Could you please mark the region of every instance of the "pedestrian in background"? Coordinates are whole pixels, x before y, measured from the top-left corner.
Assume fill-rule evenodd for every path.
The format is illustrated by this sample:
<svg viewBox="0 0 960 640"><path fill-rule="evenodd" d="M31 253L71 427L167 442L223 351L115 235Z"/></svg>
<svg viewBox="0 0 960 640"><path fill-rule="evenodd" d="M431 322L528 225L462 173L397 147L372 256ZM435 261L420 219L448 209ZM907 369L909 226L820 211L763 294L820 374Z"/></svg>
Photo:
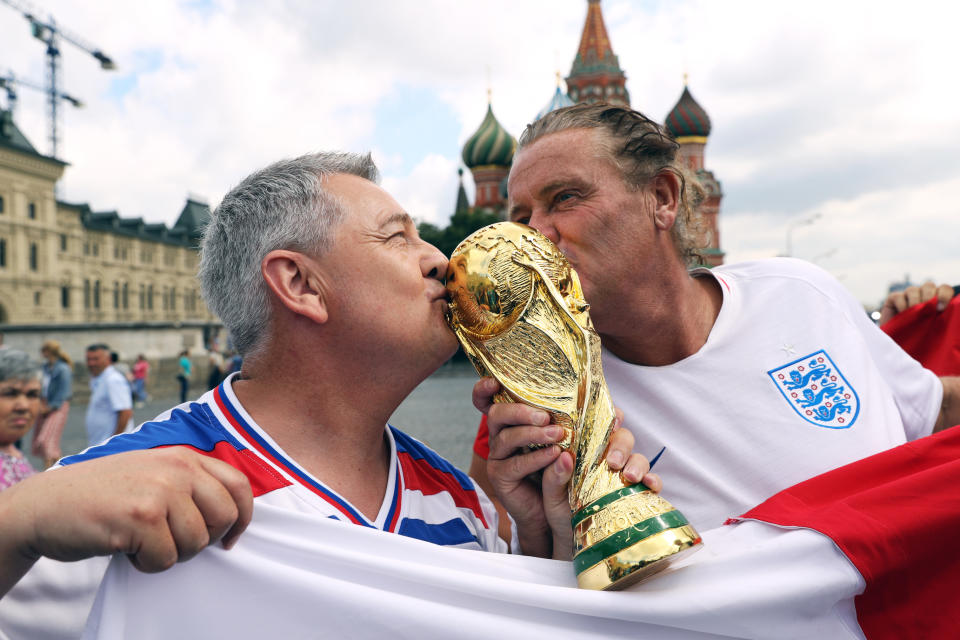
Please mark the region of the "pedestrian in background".
<svg viewBox="0 0 960 640"><path fill-rule="evenodd" d="M226 374L224 358L216 344L211 344L209 350L209 372L207 384L207 389L212 389L220 384Z"/></svg>
<svg viewBox="0 0 960 640"><path fill-rule="evenodd" d="M185 350L179 353L179 372L177 376L180 386L180 402L181 404L186 402L189 386L189 382L192 372L192 364L189 358L189 351Z"/></svg>
<svg viewBox="0 0 960 640"><path fill-rule="evenodd" d="M91 376L90 380L91 394L86 415L86 428L90 446L98 445L116 434L132 430L133 426L132 413L132 397L129 382L111 363L111 350L106 344L98 343L87 347L86 362Z"/></svg>
<svg viewBox="0 0 960 640"><path fill-rule="evenodd" d="M23 437L35 423L41 407L41 371L39 363L32 361L26 353L15 349L5 348L0 350L0 491L35 473L30 463L15 446L15 442Z"/></svg>
<svg viewBox="0 0 960 640"><path fill-rule="evenodd" d="M116 371L120 373L127 382L128 388L130 392L132 402L133 396L133 378L130 366L124 362L120 361L118 352L111 351L110 356L111 365Z"/></svg>
<svg viewBox="0 0 960 640"><path fill-rule="evenodd" d="M144 354L139 354L132 368L133 384L133 390L135 406L142 407L148 398L145 388L147 377L149 373L150 365Z"/></svg>
<svg viewBox="0 0 960 640"><path fill-rule="evenodd" d="M48 340L41 346L41 354L45 362L42 368L42 404L33 437L31 451L33 455L43 460L45 469L49 467L61 457L61 438L68 416L72 391L72 361L56 340Z"/></svg>

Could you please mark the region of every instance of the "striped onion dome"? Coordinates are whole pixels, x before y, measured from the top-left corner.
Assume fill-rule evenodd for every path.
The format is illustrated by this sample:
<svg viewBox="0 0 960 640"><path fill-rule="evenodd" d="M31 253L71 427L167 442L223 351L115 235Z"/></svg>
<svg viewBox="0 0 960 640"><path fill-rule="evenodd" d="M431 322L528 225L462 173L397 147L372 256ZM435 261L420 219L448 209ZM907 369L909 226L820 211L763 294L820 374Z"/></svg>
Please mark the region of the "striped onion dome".
<svg viewBox="0 0 960 640"><path fill-rule="evenodd" d="M502 127L493 114L492 108L488 103L488 109L485 117L479 128L466 142L462 151L462 158L466 166L471 169L484 166L494 166L509 167L517 144L516 140Z"/></svg>
<svg viewBox="0 0 960 640"><path fill-rule="evenodd" d="M685 87L679 101L666 118L665 126L670 135L679 141L683 138L705 138L710 135L711 127L710 120L706 112L694 99L686 86Z"/></svg>
<svg viewBox="0 0 960 640"><path fill-rule="evenodd" d="M575 104L573 100L569 97L567 93L563 92L558 85L549 103L538 113L534 119L536 121L553 111L561 108L571 106Z"/></svg>

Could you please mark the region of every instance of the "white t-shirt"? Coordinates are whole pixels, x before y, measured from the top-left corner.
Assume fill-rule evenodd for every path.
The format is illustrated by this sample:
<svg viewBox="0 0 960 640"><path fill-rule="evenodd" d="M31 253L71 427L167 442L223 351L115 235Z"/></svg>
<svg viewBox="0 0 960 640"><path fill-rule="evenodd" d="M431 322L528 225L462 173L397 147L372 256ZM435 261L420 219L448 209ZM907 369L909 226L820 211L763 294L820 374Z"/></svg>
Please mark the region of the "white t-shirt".
<svg viewBox="0 0 960 640"><path fill-rule="evenodd" d="M123 375L112 366L108 366L100 375L90 379L91 394L86 414L86 429L88 437L88 443L92 446L100 444L115 433L117 424L117 412L132 408L132 399L130 385ZM133 426L132 416L125 428L128 432Z"/></svg>
<svg viewBox="0 0 960 640"><path fill-rule="evenodd" d="M663 493L695 526L708 530L745 511L783 489L821 473L931 433L942 401L942 385L933 373L921 367L870 321L863 309L839 282L818 268L800 260L774 259L696 270L693 275L716 278L723 292L722 308L706 343L698 352L674 364L657 367L632 365L603 350L603 369L613 400L625 413L624 425L635 434L637 450L651 457L666 447L655 468L664 481Z"/></svg>

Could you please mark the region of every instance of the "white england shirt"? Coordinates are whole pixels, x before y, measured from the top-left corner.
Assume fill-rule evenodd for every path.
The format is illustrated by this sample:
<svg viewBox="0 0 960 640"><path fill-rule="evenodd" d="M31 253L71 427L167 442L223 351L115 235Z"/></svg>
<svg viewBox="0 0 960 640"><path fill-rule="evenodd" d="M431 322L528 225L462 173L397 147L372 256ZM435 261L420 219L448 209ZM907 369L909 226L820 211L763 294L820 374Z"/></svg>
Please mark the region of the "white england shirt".
<svg viewBox="0 0 960 640"><path fill-rule="evenodd" d="M787 487L821 473L931 433L942 400L942 385L933 373L921 367L870 321L861 305L837 281L819 268L799 260L773 259L698 270L693 275L716 278L723 292L722 308L706 343L698 352L672 365L653 367L630 364L603 350L603 370L615 404L625 412L625 426L635 434L637 450L651 457L666 447L655 468L664 481L663 494L701 530L716 527Z"/></svg>

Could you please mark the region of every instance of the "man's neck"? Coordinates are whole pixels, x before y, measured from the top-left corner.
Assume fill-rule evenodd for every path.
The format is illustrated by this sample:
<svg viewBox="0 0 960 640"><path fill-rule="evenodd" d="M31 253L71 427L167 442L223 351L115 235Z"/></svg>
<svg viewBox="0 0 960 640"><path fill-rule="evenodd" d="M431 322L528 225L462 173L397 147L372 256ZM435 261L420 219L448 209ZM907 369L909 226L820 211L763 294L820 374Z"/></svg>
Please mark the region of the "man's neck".
<svg viewBox="0 0 960 640"><path fill-rule="evenodd" d="M650 366L665 366L687 358L700 350L706 342L715 323L722 305L723 297L719 284L713 277L694 277L686 275L678 286L664 287L662 291L670 291L673 295L664 295L653 303L646 302L625 308L634 310L622 317L631 319L609 332L600 332L603 345L616 356L629 363Z"/></svg>
<svg viewBox="0 0 960 640"><path fill-rule="evenodd" d="M371 520L375 518L381 506L389 473L389 445L385 433L385 425L393 409L378 407L375 399L364 397L363 386L325 371L323 364L317 363L309 376L297 376L290 373L306 371L301 367L254 367L244 373L249 377L233 381L233 389L241 404L259 426L299 465L348 500Z"/></svg>

